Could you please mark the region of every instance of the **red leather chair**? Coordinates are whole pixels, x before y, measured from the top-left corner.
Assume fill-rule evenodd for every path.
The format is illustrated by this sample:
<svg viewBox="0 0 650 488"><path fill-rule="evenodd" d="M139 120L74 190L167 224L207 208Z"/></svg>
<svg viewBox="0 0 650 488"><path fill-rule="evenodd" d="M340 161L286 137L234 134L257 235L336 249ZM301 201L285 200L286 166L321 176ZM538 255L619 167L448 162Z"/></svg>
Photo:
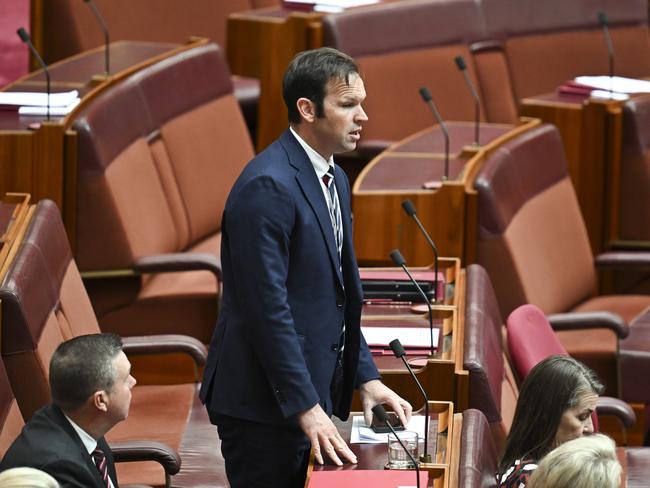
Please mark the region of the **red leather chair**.
<svg viewBox="0 0 650 488"><path fill-rule="evenodd" d="M492 440L487 419L481 411L474 409L469 409L463 412L463 417L459 463L459 480L458 487L469 488L492 488L497 486L495 474L498 468L499 452Z"/></svg>

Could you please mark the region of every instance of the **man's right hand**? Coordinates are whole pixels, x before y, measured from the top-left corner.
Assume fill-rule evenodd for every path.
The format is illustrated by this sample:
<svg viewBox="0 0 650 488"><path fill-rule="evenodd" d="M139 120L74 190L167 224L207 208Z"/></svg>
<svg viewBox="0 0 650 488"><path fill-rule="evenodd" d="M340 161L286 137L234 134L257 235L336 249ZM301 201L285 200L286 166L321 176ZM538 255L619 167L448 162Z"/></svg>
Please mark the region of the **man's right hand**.
<svg viewBox="0 0 650 488"><path fill-rule="evenodd" d="M315 406L298 414L298 423L301 428L309 438L314 452L316 461L320 464L324 463L323 453L333 461L337 465L341 466L343 463L341 459L356 464L357 458L340 435L332 421L317 403Z"/></svg>

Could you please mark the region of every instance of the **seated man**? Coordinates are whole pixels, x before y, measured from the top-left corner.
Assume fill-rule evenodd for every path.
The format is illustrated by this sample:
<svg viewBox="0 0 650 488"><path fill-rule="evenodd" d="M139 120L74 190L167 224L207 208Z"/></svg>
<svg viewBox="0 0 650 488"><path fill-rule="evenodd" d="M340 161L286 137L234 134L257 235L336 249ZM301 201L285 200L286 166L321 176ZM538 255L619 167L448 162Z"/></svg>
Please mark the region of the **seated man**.
<svg viewBox="0 0 650 488"><path fill-rule="evenodd" d="M118 335L111 334L93 334L74 338L59 345L51 360L49 378L53 403L36 412L6 453L0 465L0 471L15 467L24 466L34 467L50 474L60 483L61 487L98 488L118 487L112 454L103 436L114 426L127 417L131 400L131 390L137 381L130 375L131 364L122 350L122 342Z"/></svg>

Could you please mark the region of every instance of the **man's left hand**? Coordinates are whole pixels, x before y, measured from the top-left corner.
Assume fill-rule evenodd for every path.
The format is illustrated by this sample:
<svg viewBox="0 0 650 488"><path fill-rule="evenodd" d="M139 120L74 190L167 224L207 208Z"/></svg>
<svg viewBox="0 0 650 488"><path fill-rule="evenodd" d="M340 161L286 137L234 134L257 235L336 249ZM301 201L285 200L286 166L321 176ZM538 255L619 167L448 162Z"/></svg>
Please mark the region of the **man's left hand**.
<svg viewBox="0 0 650 488"><path fill-rule="evenodd" d="M373 418L372 409L376 404L388 404L396 414L404 426L410 421L412 410L412 406L407 402L386 386L379 380L371 380L361 385L359 389L360 393L365 422L367 426L371 426L372 416Z"/></svg>

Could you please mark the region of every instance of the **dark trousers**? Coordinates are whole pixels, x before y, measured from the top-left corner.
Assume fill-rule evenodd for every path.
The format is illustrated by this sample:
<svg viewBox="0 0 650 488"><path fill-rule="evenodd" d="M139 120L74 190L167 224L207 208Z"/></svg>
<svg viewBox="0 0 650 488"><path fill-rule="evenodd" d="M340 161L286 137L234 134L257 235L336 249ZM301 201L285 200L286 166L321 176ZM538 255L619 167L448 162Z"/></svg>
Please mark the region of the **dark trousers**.
<svg viewBox="0 0 650 488"><path fill-rule="evenodd" d="M232 488L300 488L304 486L310 450L310 442L300 428L295 426L263 424L221 415L213 415L210 420L217 425L228 479Z"/></svg>

